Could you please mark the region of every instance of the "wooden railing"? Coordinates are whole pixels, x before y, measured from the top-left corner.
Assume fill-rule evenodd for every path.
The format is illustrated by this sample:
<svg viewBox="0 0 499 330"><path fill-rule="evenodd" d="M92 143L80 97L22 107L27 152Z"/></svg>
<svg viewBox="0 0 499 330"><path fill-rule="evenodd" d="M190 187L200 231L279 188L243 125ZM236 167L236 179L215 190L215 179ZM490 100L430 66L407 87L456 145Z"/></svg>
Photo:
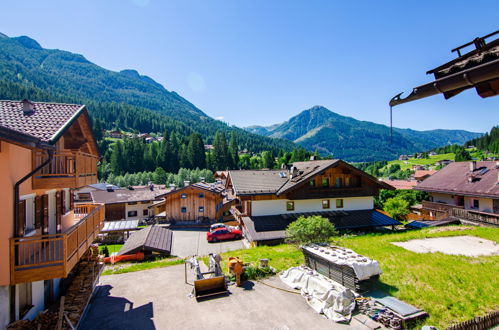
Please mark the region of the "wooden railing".
<svg viewBox="0 0 499 330"><path fill-rule="evenodd" d="M76 224L71 227L64 233L48 235L38 235L29 237L15 238L10 238L11 260L11 284L66 277L82 256L99 233L103 226L104 220L104 207L101 205L85 204L75 207L75 219L80 219Z"/></svg>
<svg viewBox="0 0 499 330"><path fill-rule="evenodd" d="M462 209L465 207L461 206L454 205L448 204L435 202L427 201L422 201L422 208L425 209L433 210L443 212L448 212L452 209Z"/></svg>
<svg viewBox="0 0 499 330"><path fill-rule="evenodd" d="M97 165L98 157L93 155L81 152L64 151L54 153L52 160L35 174L33 178L34 189L41 188L73 188L97 182ZM33 168L35 168L47 160L47 154L40 152L34 152L33 157Z"/></svg>
<svg viewBox="0 0 499 330"><path fill-rule="evenodd" d="M480 224L490 225L499 227L499 214L490 213L473 210L469 210L459 209L455 208L450 211L450 215L458 218L462 220L468 221Z"/></svg>

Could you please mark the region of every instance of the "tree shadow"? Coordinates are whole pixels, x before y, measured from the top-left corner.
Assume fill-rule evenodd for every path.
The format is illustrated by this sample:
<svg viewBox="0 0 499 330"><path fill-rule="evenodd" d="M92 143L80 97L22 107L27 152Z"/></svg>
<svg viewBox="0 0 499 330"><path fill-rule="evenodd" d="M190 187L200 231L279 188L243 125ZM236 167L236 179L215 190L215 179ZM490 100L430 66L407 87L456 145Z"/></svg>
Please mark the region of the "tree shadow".
<svg viewBox="0 0 499 330"><path fill-rule="evenodd" d="M152 318L154 317L153 310L153 302L134 308L133 303L127 299L122 297L117 297L111 296L112 285L106 285L98 287L90 302L87 312L78 329L98 329L102 330L109 329L131 329L152 330L156 329Z"/></svg>

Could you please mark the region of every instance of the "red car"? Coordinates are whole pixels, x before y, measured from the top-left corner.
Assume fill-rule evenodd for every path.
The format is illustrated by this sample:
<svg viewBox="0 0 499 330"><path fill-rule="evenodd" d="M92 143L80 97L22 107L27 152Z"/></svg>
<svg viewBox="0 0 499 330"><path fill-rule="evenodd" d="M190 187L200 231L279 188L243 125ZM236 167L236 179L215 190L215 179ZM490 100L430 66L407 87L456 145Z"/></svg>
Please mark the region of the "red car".
<svg viewBox="0 0 499 330"><path fill-rule="evenodd" d="M241 231L237 229L227 228L219 228L217 229L206 233L206 237L208 242L215 242L225 240L235 239L239 239L242 238L242 233Z"/></svg>

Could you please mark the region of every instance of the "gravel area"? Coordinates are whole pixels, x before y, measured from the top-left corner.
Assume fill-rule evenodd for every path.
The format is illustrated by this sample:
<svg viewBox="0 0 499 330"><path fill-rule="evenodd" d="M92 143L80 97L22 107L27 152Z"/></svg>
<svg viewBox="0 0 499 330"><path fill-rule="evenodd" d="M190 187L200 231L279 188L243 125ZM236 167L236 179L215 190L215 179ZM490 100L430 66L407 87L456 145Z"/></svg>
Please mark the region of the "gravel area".
<svg viewBox="0 0 499 330"><path fill-rule="evenodd" d="M411 251L419 253L427 253L440 252L445 254L471 256L471 257L482 256L499 255L499 245L495 242L485 239L473 236L455 236L451 237L445 237L421 239L410 240L405 242L391 242L393 244Z"/></svg>

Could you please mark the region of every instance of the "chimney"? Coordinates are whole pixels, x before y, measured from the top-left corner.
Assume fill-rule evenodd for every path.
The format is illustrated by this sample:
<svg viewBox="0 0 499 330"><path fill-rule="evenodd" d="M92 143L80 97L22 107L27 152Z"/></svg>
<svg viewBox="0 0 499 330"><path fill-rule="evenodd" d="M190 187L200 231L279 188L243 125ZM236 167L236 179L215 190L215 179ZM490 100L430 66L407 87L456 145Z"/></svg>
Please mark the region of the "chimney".
<svg viewBox="0 0 499 330"><path fill-rule="evenodd" d="M35 110L34 107L34 103L33 103L26 99L25 99L23 100L22 101L22 110L24 115L29 115L33 114Z"/></svg>
<svg viewBox="0 0 499 330"><path fill-rule="evenodd" d="M152 191L154 191L154 185L152 183L149 185L149 189Z"/></svg>
<svg viewBox="0 0 499 330"><path fill-rule="evenodd" d="M313 156L310 156L310 161L314 161L318 159L317 158L315 155L311 155Z"/></svg>
<svg viewBox="0 0 499 330"><path fill-rule="evenodd" d="M186 180L184 182L184 186L187 187L190 185L190 181Z"/></svg>
<svg viewBox="0 0 499 330"><path fill-rule="evenodd" d="M298 169L293 165L292 167L291 165L290 172L290 179L294 178L298 173Z"/></svg>
<svg viewBox="0 0 499 330"><path fill-rule="evenodd" d="M470 172L472 172L476 170L476 161L472 161L471 163L470 161Z"/></svg>
<svg viewBox="0 0 499 330"><path fill-rule="evenodd" d="M176 187L175 184L171 184L169 185L170 189L171 190L175 190Z"/></svg>
<svg viewBox="0 0 499 330"><path fill-rule="evenodd" d="M106 185L106 188L107 192L113 192L114 190L112 185Z"/></svg>
<svg viewBox="0 0 499 330"><path fill-rule="evenodd" d="M200 181L203 183L205 183L205 177L200 177Z"/></svg>
<svg viewBox="0 0 499 330"><path fill-rule="evenodd" d="M497 160L495 165L496 169L499 169L499 160L498 162Z"/></svg>

